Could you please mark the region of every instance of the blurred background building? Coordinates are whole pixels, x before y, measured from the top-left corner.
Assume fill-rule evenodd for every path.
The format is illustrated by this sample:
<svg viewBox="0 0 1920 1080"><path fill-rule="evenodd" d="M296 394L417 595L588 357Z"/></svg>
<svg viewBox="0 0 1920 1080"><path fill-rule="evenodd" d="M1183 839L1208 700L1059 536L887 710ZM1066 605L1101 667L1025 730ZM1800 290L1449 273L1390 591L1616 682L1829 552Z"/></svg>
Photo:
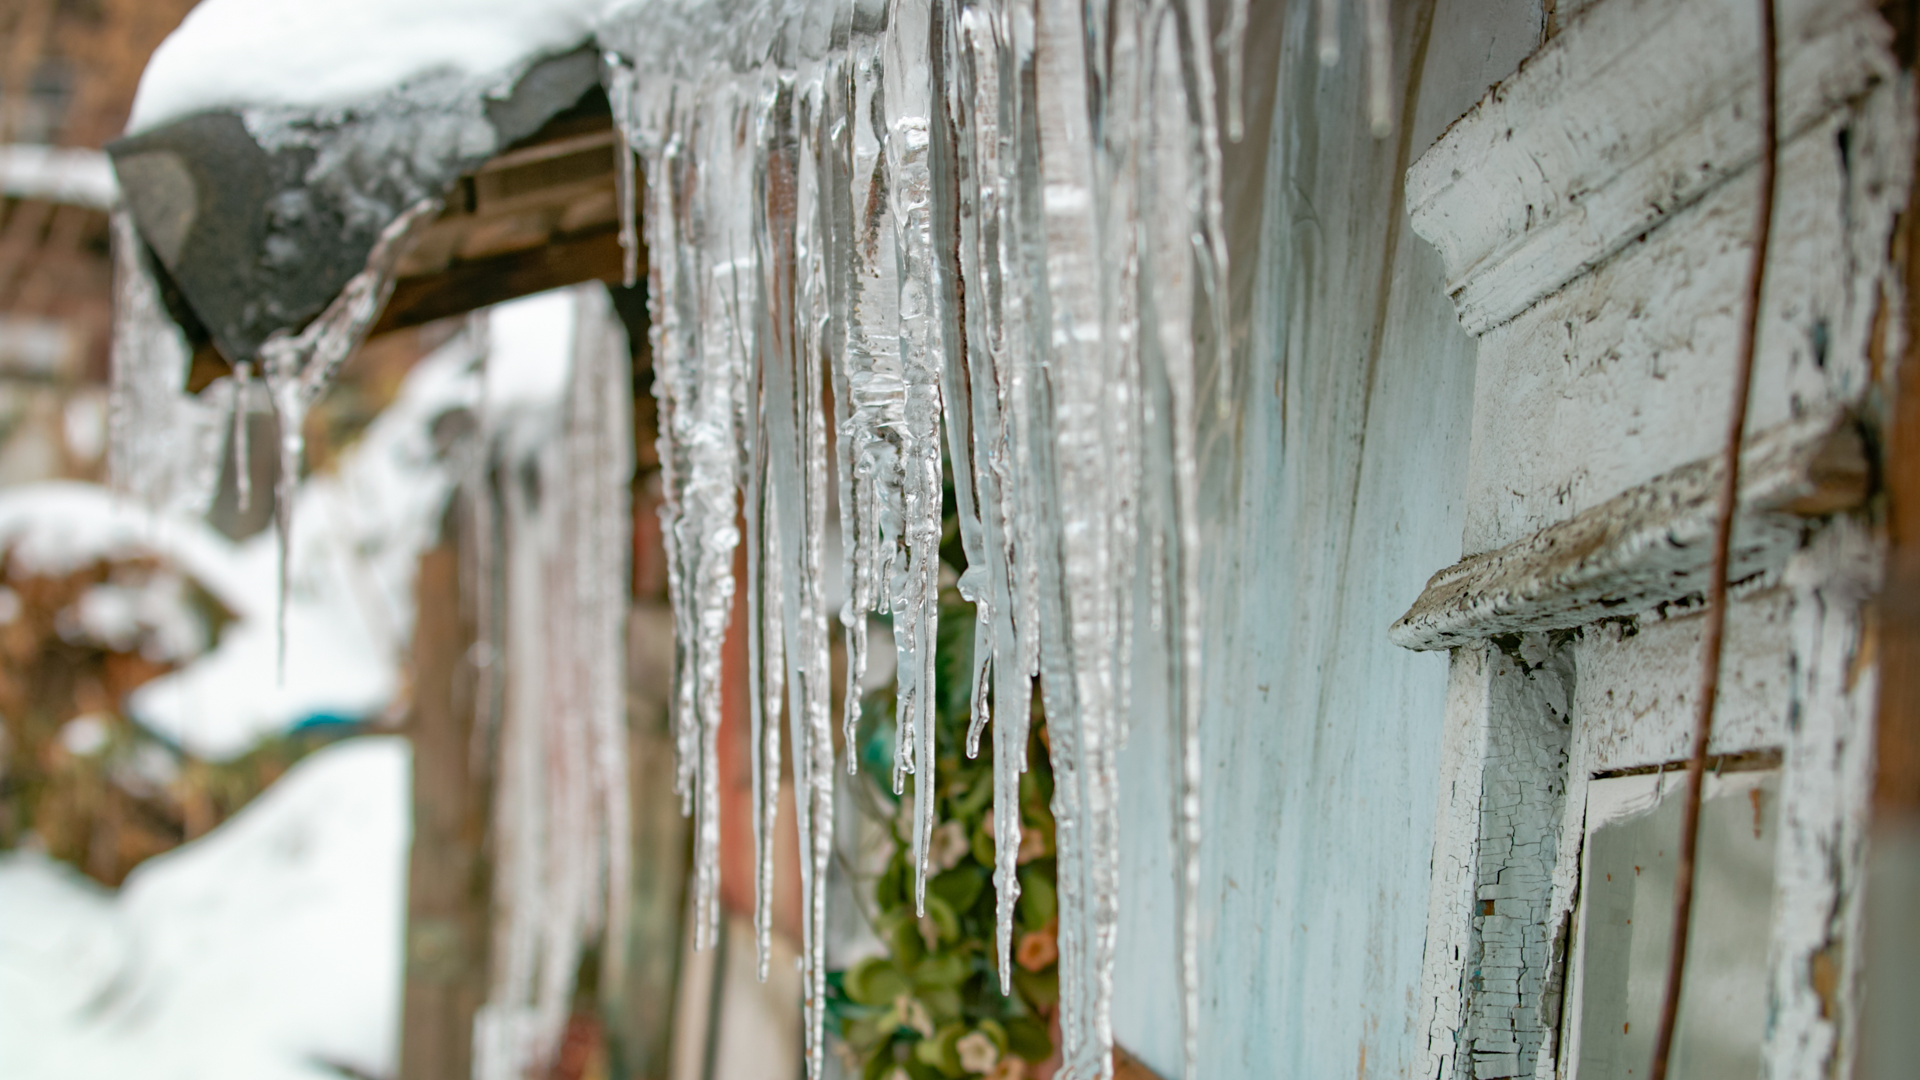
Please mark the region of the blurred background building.
<svg viewBox="0 0 1920 1080"><path fill-rule="evenodd" d="M100 475L106 448L106 391L112 284L107 213L115 188L101 145L121 132L146 58L192 7L192 0L10 0L0 7L0 485L56 478L95 479Z"/></svg>

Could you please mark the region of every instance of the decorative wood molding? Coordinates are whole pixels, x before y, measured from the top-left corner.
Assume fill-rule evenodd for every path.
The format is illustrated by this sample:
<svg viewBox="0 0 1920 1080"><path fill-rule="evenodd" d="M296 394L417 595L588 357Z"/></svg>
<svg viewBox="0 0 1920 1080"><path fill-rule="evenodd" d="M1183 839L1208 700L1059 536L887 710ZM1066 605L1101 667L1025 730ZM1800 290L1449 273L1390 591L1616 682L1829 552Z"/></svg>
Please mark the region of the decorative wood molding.
<svg viewBox="0 0 1920 1080"><path fill-rule="evenodd" d="M1758 154L1758 133L1751 119L1756 97L1752 6L1716 0L1615 0L1586 9L1511 78L1494 88L1409 169L1406 201L1414 230L1440 250L1460 320L1469 333L1484 334L1599 264L1654 226L1750 165ZM1892 31L1865 0L1779 0L1783 143L1894 72L1887 47Z"/></svg>
<svg viewBox="0 0 1920 1080"><path fill-rule="evenodd" d="M1481 642L1497 635L1577 627L1606 617L1639 614L1701 592L1707 570L1719 465L1717 455L1681 467L1504 548L1470 557L1434 575L1417 601L1388 631L1394 644L1413 650L1445 649ZM1869 494L1872 476L1862 435L1849 413L1835 408L1794 420L1750 438L1743 453L1739 515L1735 525L1731 573L1736 581L1779 570L1801 541L1805 520L1858 506Z"/></svg>

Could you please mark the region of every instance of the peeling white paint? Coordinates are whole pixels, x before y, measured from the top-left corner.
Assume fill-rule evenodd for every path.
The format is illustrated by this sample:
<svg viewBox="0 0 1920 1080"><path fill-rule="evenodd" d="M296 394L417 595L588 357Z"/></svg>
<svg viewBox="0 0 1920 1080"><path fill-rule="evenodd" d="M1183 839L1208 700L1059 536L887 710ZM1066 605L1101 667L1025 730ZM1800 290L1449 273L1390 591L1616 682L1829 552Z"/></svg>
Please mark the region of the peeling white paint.
<svg viewBox="0 0 1920 1080"><path fill-rule="evenodd" d="M1614 0L1590 6L1509 80L1493 91L1409 172L1408 204L1417 231L1433 240L1448 264L1449 287L1468 331L1482 335L1615 254L1629 242L1753 163L1758 153L1756 27L1751 5L1713 0ZM1884 49L1891 35L1870 4L1856 0L1779 0L1782 131L1788 137L1805 130L1893 69Z"/></svg>
<svg viewBox="0 0 1920 1080"><path fill-rule="evenodd" d="M1402 629L1395 640L1453 646L1422 1000L1428 1077L1565 1076L1555 938L1576 907L1588 780L1625 771L1675 767L1686 756L1698 689L1699 613L1684 581L1656 604L1623 604L1608 617L1596 598L1649 597L1631 559L1589 561L1581 574L1556 574L1619 539L1604 521L1690 463L1710 460L1721 436L1754 211L1751 73L1747 0L1600 0L1567 19L1562 33L1454 127L1409 176L1414 226L1442 251L1462 325L1480 334L1464 549L1488 555L1438 575L1451 628ZM1857 1038L1859 937L1875 675L1863 614L1882 556L1868 511L1849 511L1782 528L1786 544L1735 593L1712 754L1779 762L1782 778L1764 1075L1778 1080L1847 1075ZM1872 336L1890 323L1889 235L1909 195L1915 141L1910 84L1886 51L1890 36L1870 3L1782 0L1784 143L1749 432L1778 431L1832 408L1873 415L1874 357L1896 354ZM1483 642L1496 633L1581 622L1541 666L1514 645ZM1549 766L1543 734L1565 719L1564 766ZM1557 706L1540 680L1563 665L1570 698ZM1486 569L1502 558L1526 572L1504 579ZM1525 577L1537 595L1498 591ZM1644 549L1663 568L1680 554Z"/></svg>

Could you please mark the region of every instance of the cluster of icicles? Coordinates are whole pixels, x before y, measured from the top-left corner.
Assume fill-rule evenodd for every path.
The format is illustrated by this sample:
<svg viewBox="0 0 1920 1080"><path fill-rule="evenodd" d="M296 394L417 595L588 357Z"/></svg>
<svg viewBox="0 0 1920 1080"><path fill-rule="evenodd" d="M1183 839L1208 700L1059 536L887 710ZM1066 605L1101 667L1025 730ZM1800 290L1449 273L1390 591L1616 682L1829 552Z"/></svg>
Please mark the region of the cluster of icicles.
<svg viewBox="0 0 1920 1080"><path fill-rule="evenodd" d="M992 731L998 973L1008 992L1021 827L1018 799L1034 680L1046 705L1055 787L1064 1078L1111 1075L1111 994L1118 921L1118 751L1135 704L1132 674L1154 668L1173 744L1176 940L1184 1074L1197 1072L1200 633L1196 425L1204 370L1223 414L1230 396L1219 132L1239 138L1245 0L1228 0L1225 27L1210 27L1207 0L660 0L598 29L617 127L628 278L638 270L637 202L644 204L667 555L676 633L677 790L695 823L695 945L717 936L722 651L734 598L736 549L746 547L759 965L767 973L782 714L792 746L804 911L802 957L809 1076L824 1074L825 907L835 808L829 622L841 621L848 657L844 718L850 771L871 612L891 616L899 682L894 791L911 787L915 898L923 901L933 823L934 689L944 467L950 471L966 565L957 587L977 612L967 754ZM506 541L505 616L487 615L519 687L499 711L502 965L475 1034L479 1076L511 1076L557 1037L565 985L584 934L624 912L626 819L617 638L626 552L618 374L607 360L576 368L564 435L537 470L555 508L490 496L474 534ZM380 311L407 238L439 208L428 200L396 218L342 297L302 333L269 340L257 364L282 425L281 562L303 416ZM184 374L183 348L150 348L137 329L116 342L116 425L157 430L185 406L141 410L147 374ZM1391 124L1385 0L1364 0L1373 128ZM847 603L827 610L828 512L837 504ZM1320 0L1322 62L1337 58L1340 0ZM142 324L164 319L153 296L133 297ZM253 364L239 364L232 399L241 403ZM1215 48L1225 58L1226 92L1215 94ZM481 663L482 696L497 692L497 674ZM207 442L205 409L183 418Z"/></svg>
<svg viewBox="0 0 1920 1080"><path fill-rule="evenodd" d="M574 983L584 948L600 938L603 979L618 986L623 976L631 873L625 657L631 514L628 491L632 473L631 379L627 338L603 288L574 289L575 313L568 382L558 408L494 415L467 447L462 595L472 599L479 641L474 663L476 712L476 742L474 761L494 761L492 983L474 1029L474 1080L513 1080L537 1074L553 1059L573 1006Z"/></svg>
<svg viewBox="0 0 1920 1080"><path fill-rule="evenodd" d="M851 772L870 611L890 614L899 662L893 790L911 789L915 900L923 903L933 815L935 637L945 450L967 565L957 587L977 612L968 753L992 730L998 973L1008 992L1031 684L1040 680L1055 778L1064 1077L1111 1074L1111 978L1118 925L1118 759L1137 664L1160 664L1173 739L1178 962L1185 1068L1193 1076L1197 1009L1198 693L1197 353L1225 340L1225 261L1211 36L1205 0L890 0L825 0L716 12L704 4L656 5L628 43L601 31L617 126L642 163L667 553L678 644L675 721L681 799L695 820L697 943L716 936L722 648L733 603L735 547L745 543L760 965L768 963L773 824L783 711L790 727L804 902L802 963L810 1076L822 1075L826 880L832 847L834 758L829 679L829 619L840 619L848 655L844 726ZM827 514L837 501L848 601L839 613L826 610Z"/></svg>

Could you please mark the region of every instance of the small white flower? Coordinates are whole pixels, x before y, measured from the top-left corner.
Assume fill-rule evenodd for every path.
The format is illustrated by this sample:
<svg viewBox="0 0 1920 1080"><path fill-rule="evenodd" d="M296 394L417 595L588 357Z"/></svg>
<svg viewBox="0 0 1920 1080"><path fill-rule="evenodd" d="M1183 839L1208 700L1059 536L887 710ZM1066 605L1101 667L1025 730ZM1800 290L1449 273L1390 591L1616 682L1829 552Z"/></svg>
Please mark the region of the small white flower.
<svg viewBox="0 0 1920 1080"><path fill-rule="evenodd" d="M999 1050L989 1035L975 1030L957 1040L955 1047L962 1068L969 1073L985 1074L993 1070L999 1059Z"/></svg>
<svg viewBox="0 0 1920 1080"><path fill-rule="evenodd" d="M964 827L959 821L947 821L932 831L928 857L936 872L944 872L958 865L969 854L970 846Z"/></svg>

